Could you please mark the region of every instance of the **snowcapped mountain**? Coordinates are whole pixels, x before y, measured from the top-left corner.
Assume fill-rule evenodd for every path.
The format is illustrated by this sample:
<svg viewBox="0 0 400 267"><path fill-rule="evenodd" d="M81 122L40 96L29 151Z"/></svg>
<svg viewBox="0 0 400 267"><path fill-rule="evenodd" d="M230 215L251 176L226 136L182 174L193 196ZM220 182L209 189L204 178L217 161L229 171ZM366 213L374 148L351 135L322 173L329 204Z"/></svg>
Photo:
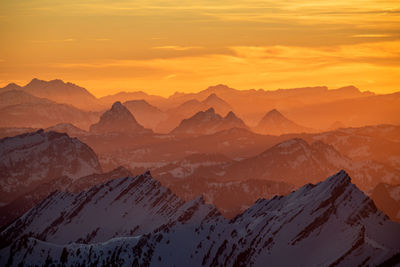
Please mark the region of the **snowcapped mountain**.
<svg viewBox="0 0 400 267"><path fill-rule="evenodd" d="M259 122L257 126L254 129L255 132L265 134L278 135L292 133L296 133L309 132L310 129L299 125L283 116L278 110L274 109L267 113Z"/></svg>
<svg viewBox="0 0 400 267"><path fill-rule="evenodd" d="M34 265L54 264L75 265L127 265L154 266L158 265L181 266L263 266L267 263L274 266L348 266L385 264L391 266L399 263L400 243L400 225L389 220L387 216L378 210L370 199L352 184L346 172L342 171L315 185L308 184L285 197L277 196L271 199L260 199L242 214L229 221L225 219L211 206L205 204L201 198L185 203L159 187L152 187L147 174L134 178L128 177L97 186L76 196L56 193L31 210L1 233L2 237L7 237L0 252L0 261L2 265L14 265L28 263ZM149 212L146 219L158 218L144 227L152 230L142 234L124 234L123 222L129 218L131 227L143 218L143 213L122 215L127 206L132 211L147 201L146 211L157 210L156 213ZM85 235L87 230L106 223L114 219L113 227L109 229L102 228L93 233L94 239L87 244L67 242L79 238L74 232L78 232ZM97 221L92 225L88 224L90 213L99 212ZM143 192L131 190L141 184L145 184ZM60 218L46 220L42 215L45 209L51 218ZM168 194L160 198L154 197L153 192ZM101 240L111 235L116 237L103 242L94 241ZM78 220L82 227L77 228L73 226ZM165 206L164 201L168 196L172 198ZM67 234L67 229L75 231L70 235ZM108 212L107 216L102 215L105 208ZM103 195L102 200L98 199L99 194ZM161 223L160 227L150 227ZM159 214L166 214L167 219ZM104 203L111 206L103 207Z"/></svg>
<svg viewBox="0 0 400 267"><path fill-rule="evenodd" d="M390 217L394 221L400 222L400 184L396 185L392 185L384 183L380 183L373 189L370 196L373 201L377 207Z"/></svg>
<svg viewBox="0 0 400 267"><path fill-rule="evenodd" d="M151 130L146 129L136 121L135 117L131 113L126 107L119 102L115 102L109 110L102 114L98 123L94 124L90 127L90 132L99 134L112 133L126 133L130 134L147 132L151 132Z"/></svg>
<svg viewBox="0 0 400 267"><path fill-rule="evenodd" d="M62 176L67 176L71 178L76 178L95 173L101 172L101 168L96 155L90 147L75 138L71 138L66 134L54 132L45 132L39 129L39 131L1 139L0 144L0 200L3 204L7 204L20 195L43 183Z"/></svg>
<svg viewBox="0 0 400 267"><path fill-rule="evenodd" d="M96 173L75 179L65 176L59 177L39 185L30 191L17 198L7 205L0 207L0 227L7 225L44 199L55 191L72 192L80 192L100 183L110 180L131 175L129 171L122 167L120 167L106 173Z"/></svg>
<svg viewBox="0 0 400 267"><path fill-rule="evenodd" d="M55 192L5 229L1 234L6 243L30 233L35 233L33 236L42 240L58 244L64 244L72 242L84 243L103 242L116 237L143 235L152 231L170 221L176 221L189 212L195 213L200 211L203 216L211 212L217 213L214 207L203 205L199 210L193 210L193 205L199 205L202 199L196 199L191 202L186 203L172 193L169 189L162 187L160 183L151 177L150 172L134 177L123 177L100 184L80 193Z"/></svg>
<svg viewBox="0 0 400 267"><path fill-rule="evenodd" d="M221 131L233 128L247 128L243 121L236 116L233 112L229 112L225 117L223 117L216 113L213 107L205 111L200 111L190 118L183 120L178 127L174 129L171 133L176 135L183 134L193 135L212 134Z"/></svg>
<svg viewBox="0 0 400 267"><path fill-rule="evenodd" d="M156 107L152 105L150 105L147 101L143 100L131 100L129 101L123 103L123 104L132 114L138 122L142 125L147 128L153 129L162 121L166 119L167 115L162 111Z"/></svg>

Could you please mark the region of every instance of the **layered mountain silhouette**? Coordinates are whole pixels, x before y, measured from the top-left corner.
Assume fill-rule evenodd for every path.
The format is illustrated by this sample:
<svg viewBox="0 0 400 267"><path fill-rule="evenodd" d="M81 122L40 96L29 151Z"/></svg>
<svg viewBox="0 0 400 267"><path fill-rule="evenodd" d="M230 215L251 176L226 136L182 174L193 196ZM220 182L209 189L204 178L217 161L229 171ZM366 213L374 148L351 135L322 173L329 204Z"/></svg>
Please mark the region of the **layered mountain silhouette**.
<svg viewBox="0 0 400 267"><path fill-rule="evenodd" d="M90 132L99 134L112 133L121 133L134 134L146 132L151 132L151 130L146 129L136 121L135 117L131 113L126 107L119 102L115 102L110 109L101 115L99 122L90 126Z"/></svg>
<svg viewBox="0 0 400 267"><path fill-rule="evenodd" d="M132 114L138 122L146 128L153 129L155 129L160 122L166 119L167 115L162 111L158 108L154 106L149 104L147 101L143 100L131 100L129 101L123 103L123 104Z"/></svg>
<svg viewBox="0 0 400 267"><path fill-rule="evenodd" d="M23 91L12 91L6 91L0 94L0 127L21 127L44 128L60 123L72 123L84 128L86 128L95 121L98 117L97 113L83 111L74 107L69 105L56 103L45 98L37 97Z"/></svg>
<svg viewBox="0 0 400 267"><path fill-rule="evenodd" d="M38 185L59 177L64 176L74 179L87 175L101 172L101 168L97 156L92 149L82 142L75 138L71 138L66 134L54 132L45 132L39 129L39 131L1 139L0 142L0 200L3 205L9 203L19 196L31 190Z"/></svg>
<svg viewBox="0 0 400 267"><path fill-rule="evenodd" d="M5 87L0 89L0 92L3 92L11 90L21 90L38 97L46 98L58 103L62 103L71 105L83 110L100 110L104 108L100 101L84 88L68 82L66 83L61 80L57 79L49 81L40 80L34 77L29 83L22 87L15 84L10 84Z"/></svg>
<svg viewBox="0 0 400 267"><path fill-rule="evenodd" d="M213 108L215 112L225 117L232 109L228 103L219 97L215 94L209 94L204 100L200 101L197 99L191 99L182 103L176 107L171 108L166 111L167 117L164 121L160 122L156 129L159 132L168 132L177 127L182 120L191 117L197 113L201 111L205 111L211 108Z"/></svg>
<svg viewBox="0 0 400 267"><path fill-rule="evenodd" d="M342 171L318 184L308 184L285 197L277 196L271 199L260 199L243 213L231 220L224 219L213 206L205 204L202 198L185 202L164 188L147 173L136 177L125 177L101 184L79 194L71 194L56 192L5 229L1 234L3 240L0 260L2 265L28 262L37 265L42 265L46 263L72 265L98 264L111 265L117 262L122 265L147 265L160 264L173 265L242 266L246 265L264 266L266 261L272 265L300 265L313 266L330 265L334 266L394 264L398 262L400 225L391 221L375 207L373 201L351 183L350 177ZM94 213L103 219L96 221Z"/></svg>
<svg viewBox="0 0 400 267"><path fill-rule="evenodd" d="M192 134L197 135L208 134L212 134L221 131L233 128L247 128L243 121L236 116L233 112L229 112L224 118L215 112L214 108L211 108L205 111L201 111L197 113L193 116L187 119L184 119L177 128L176 128L170 133L175 134Z"/></svg>
<svg viewBox="0 0 400 267"><path fill-rule="evenodd" d="M296 133L309 132L310 129L299 125L283 116L278 110L274 109L267 113L260 121L254 129L255 132L265 134L278 135L292 133Z"/></svg>
<svg viewBox="0 0 400 267"><path fill-rule="evenodd" d="M89 133L77 127L70 123L61 123L47 128L44 130L48 131L52 131L61 133L65 133L72 137L79 137L87 135Z"/></svg>

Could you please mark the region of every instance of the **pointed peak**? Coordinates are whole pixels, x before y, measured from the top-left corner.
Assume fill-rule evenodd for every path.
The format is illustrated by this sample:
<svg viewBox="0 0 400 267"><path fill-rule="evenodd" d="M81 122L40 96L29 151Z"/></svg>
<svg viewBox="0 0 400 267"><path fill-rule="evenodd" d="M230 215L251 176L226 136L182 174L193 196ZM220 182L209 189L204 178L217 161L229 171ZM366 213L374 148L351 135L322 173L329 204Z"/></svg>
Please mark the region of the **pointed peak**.
<svg viewBox="0 0 400 267"><path fill-rule="evenodd" d="M339 184L347 184L351 183L351 179L347 172L343 169L334 175L330 177L326 180L328 183Z"/></svg>
<svg viewBox="0 0 400 267"><path fill-rule="evenodd" d="M215 111L213 107L210 108L205 111L205 113L209 114L213 113L214 115Z"/></svg>
<svg viewBox="0 0 400 267"><path fill-rule="evenodd" d="M111 108L112 109L120 108L123 107L122 103L120 101L116 101L115 104L114 102Z"/></svg>
<svg viewBox="0 0 400 267"><path fill-rule="evenodd" d="M268 112L267 112L266 116L283 116L277 109L273 109L271 110Z"/></svg>
<svg viewBox="0 0 400 267"><path fill-rule="evenodd" d="M230 111L225 117L225 118L229 118L233 117L234 118L238 118L234 112L232 111Z"/></svg>
<svg viewBox="0 0 400 267"><path fill-rule="evenodd" d="M216 99L220 99L215 93L211 93L206 99L207 102L207 100Z"/></svg>

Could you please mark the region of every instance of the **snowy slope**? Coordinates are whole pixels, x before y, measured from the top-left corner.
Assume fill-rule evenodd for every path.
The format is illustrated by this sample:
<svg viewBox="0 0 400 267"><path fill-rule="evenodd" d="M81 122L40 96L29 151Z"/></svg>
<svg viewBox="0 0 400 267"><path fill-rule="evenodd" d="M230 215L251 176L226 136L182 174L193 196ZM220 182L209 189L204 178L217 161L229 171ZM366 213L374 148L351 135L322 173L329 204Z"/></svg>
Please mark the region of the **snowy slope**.
<svg viewBox="0 0 400 267"><path fill-rule="evenodd" d="M48 182L41 184L17 198L7 205L0 207L0 227L7 225L19 217L48 196L55 191L72 192L80 192L89 188L95 185L112 179L129 176L131 173L123 167L118 168L106 173L97 173L85 176L74 180L70 177L64 176L53 179Z"/></svg>
<svg viewBox="0 0 400 267"><path fill-rule="evenodd" d="M75 138L71 138L66 134L54 132L45 132L39 129L39 131L1 139L0 144L0 200L3 204L8 203L20 195L32 189L36 186L40 184L62 176L66 176L74 179L91 174L101 172L101 168L96 155L90 147Z"/></svg>
<svg viewBox="0 0 400 267"><path fill-rule="evenodd" d="M101 243L59 245L26 236L14 241L12 246L3 248L0 252L0 263L16 266L20 263L43 265L47 263L64 264L73 266L95 264L124 266L129 265L161 266L263 266L267 264L273 266L341 266L378 265L385 262L389 265L399 264L400 242L400 225L389 220L387 216L380 212L369 198L352 184L346 172L342 171L322 182L315 185L308 184L285 197L275 197L269 200L261 199L246 211L230 221L223 219L212 207L204 205L201 198L184 204L185 210L180 216L149 233L130 237L117 237Z"/></svg>
<svg viewBox="0 0 400 267"><path fill-rule="evenodd" d="M35 233L34 236L42 240L60 244L75 242L81 243L106 241L111 238L123 236L138 235L149 232L171 220L176 220L187 208L185 203L168 189L161 186L159 182L153 179L149 172L139 176L119 178L93 187L80 193L55 192L8 227L1 235L8 242L29 233Z"/></svg>

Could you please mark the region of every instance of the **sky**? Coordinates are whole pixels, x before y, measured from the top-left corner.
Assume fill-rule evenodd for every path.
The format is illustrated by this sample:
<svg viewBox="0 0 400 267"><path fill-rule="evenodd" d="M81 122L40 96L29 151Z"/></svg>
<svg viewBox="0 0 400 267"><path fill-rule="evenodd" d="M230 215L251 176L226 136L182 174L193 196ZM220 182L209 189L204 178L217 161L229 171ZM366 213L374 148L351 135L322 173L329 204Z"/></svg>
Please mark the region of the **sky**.
<svg viewBox="0 0 400 267"><path fill-rule="evenodd" d="M218 84L226 84L237 89L262 88L268 90L272 89L324 85L334 88L353 84L363 91L373 91L379 93L388 93L400 90L400 1L370 0L337 1L311 0L248 0L244 1L222 0L217 1L199 0L184 1L180 0L157 1L147 0L130 1L126 0L62 0L1 0L0 8L0 87L14 81L22 86L35 77L46 80L59 78L83 86L97 96L112 94L121 91L140 91L167 96L177 91L193 92Z"/></svg>

